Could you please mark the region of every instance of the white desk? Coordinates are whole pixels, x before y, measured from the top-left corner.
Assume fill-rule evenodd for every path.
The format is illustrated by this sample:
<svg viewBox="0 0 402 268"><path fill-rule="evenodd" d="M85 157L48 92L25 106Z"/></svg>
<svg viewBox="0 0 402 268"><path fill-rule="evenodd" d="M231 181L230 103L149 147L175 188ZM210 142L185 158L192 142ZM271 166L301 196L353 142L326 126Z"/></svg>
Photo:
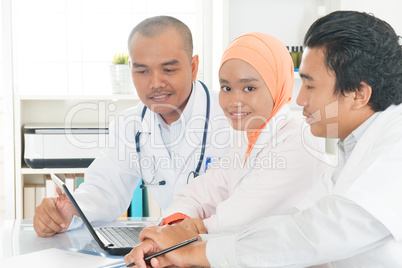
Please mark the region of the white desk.
<svg viewBox="0 0 402 268"><path fill-rule="evenodd" d="M86 227L56 235L52 237L44 238L38 236L35 232L33 228L32 220L0 220L0 259L29 253L50 248L71 248L98 253L103 256L110 256L105 251L100 248L89 232ZM115 222L104 224L93 224L94 227L104 226L133 225L137 222L143 221L157 224L161 220L158 218L122 218Z"/></svg>

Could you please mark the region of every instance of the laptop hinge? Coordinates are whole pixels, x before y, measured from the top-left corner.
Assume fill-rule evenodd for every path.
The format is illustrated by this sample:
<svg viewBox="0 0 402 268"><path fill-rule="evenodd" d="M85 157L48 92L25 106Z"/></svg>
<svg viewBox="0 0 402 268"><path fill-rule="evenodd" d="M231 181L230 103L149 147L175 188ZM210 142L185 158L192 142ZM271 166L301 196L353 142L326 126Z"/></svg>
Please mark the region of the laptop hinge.
<svg viewBox="0 0 402 268"><path fill-rule="evenodd" d="M99 228L96 232L99 237L99 238L102 242L106 248L112 246L114 246L114 244L110 243L108 240L100 230L99 232Z"/></svg>

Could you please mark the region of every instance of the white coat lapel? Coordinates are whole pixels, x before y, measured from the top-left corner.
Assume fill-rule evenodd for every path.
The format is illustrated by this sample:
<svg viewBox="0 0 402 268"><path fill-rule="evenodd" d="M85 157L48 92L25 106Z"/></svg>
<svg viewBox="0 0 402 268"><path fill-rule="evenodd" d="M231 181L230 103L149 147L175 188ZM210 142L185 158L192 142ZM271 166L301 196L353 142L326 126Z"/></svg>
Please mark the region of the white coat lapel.
<svg viewBox="0 0 402 268"><path fill-rule="evenodd" d="M164 144L158 124L156 114L148 109L143 120L141 124L140 151L139 156L140 165L142 166L143 179L146 183L150 183L153 177L162 174L164 178L175 177L171 163L170 156L165 145ZM162 173L156 174L156 172L163 168L164 170ZM157 178L157 180L162 180L162 178Z"/></svg>
<svg viewBox="0 0 402 268"><path fill-rule="evenodd" d="M266 155L266 157L276 157L272 155L269 155L270 149L276 146L279 141L279 132L286 124L291 118L291 113L289 107L286 105L280 109L274 117L270 119L270 120L263 130L258 138L256 143L253 148L245 165L241 176L246 176L252 169L256 168L256 165L260 165L261 160L255 161L262 154Z"/></svg>
<svg viewBox="0 0 402 268"><path fill-rule="evenodd" d="M183 125L182 126L185 132L180 150L180 157L186 162L191 161L190 169L194 169L198 162L201 152L201 147L204 131L206 117L206 105L207 105L205 92L200 82L194 82L193 87L192 96L190 97L189 104L192 105L192 112L187 114L191 114L190 118L186 118L183 115L182 121ZM195 162L190 159L194 156L196 157ZM193 168L192 161L195 165Z"/></svg>
<svg viewBox="0 0 402 268"><path fill-rule="evenodd" d="M335 185L335 192L346 192L356 180L377 158L380 154L389 149L386 145L391 144L391 140L399 139L398 135L393 135L392 129L396 126L401 126L402 118L402 105L388 107L388 109L380 113L367 129L357 143L339 176L339 178Z"/></svg>

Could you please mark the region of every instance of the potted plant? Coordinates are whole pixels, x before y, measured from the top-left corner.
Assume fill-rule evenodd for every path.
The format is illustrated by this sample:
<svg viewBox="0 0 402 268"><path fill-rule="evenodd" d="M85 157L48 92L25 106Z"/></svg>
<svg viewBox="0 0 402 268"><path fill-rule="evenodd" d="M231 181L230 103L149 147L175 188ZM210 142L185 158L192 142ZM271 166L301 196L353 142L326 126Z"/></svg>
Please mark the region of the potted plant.
<svg viewBox="0 0 402 268"><path fill-rule="evenodd" d="M117 53L113 56L113 60L110 66L111 81L112 87L112 92L115 94L131 94L135 92L134 87L131 76L130 67L129 69L128 62L129 58L128 54L123 52L124 53Z"/></svg>

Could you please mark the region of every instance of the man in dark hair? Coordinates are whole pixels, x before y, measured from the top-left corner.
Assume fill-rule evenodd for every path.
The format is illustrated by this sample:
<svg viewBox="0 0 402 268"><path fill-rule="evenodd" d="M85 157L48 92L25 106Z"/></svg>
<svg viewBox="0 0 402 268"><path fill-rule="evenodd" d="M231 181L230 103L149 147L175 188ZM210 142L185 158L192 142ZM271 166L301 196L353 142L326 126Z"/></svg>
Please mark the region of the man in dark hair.
<svg viewBox="0 0 402 268"><path fill-rule="evenodd" d="M399 42L400 37L396 35L391 26L387 23L367 14L350 11L351 12L336 12L315 22L310 28L305 36L304 46L311 49L316 48L321 48L325 54L326 60L326 66L335 73L336 77L335 92L344 95L350 92L359 91L363 85L361 84L362 80L372 88L371 97L369 101L369 106L376 112L385 110L392 104L399 104L402 102L401 79L401 48Z"/></svg>
<svg viewBox="0 0 402 268"><path fill-rule="evenodd" d="M289 214L269 217L239 231L212 237L202 235L203 240L151 260L152 267L159 267L173 264L177 266L252 267L303 267L331 262L337 267L402 267L402 170L402 53L400 39L387 23L369 14L350 11L338 11L330 14L316 21L307 32L305 39L305 49L300 71L303 84L296 102L304 108L303 112L314 136L339 138L339 165L312 189L311 195ZM140 238L146 240L125 257L127 263L135 261L138 267L145 267L144 256L198 235L180 225L161 228L155 227L143 230Z"/></svg>

